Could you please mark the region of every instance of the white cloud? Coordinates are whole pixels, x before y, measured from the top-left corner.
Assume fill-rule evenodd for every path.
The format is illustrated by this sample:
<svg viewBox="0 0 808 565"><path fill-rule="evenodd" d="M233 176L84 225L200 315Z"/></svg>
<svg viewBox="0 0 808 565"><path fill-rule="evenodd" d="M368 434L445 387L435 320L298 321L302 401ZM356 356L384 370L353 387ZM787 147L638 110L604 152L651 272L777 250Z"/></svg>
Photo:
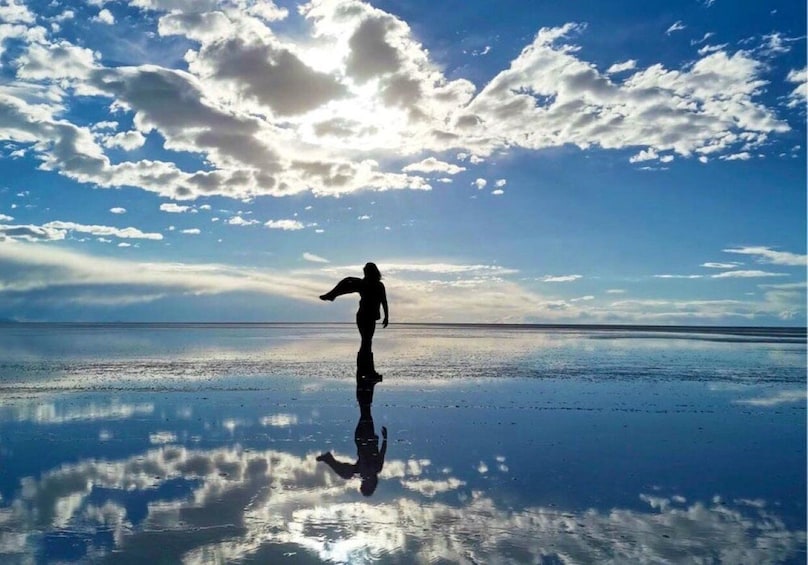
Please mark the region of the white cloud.
<svg viewBox="0 0 808 565"><path fill-rule="evenodd" d="M623 289L607 289L606 292L608 294L624 294L626 291Z"/></svg>
<svg viewBox="0 0 808 565"><path fill-rule="evenodd" d="M686 29L686 27L681 21L677 21L671 25L666 31L666 34L669 35L672 33Z"/></svg>
<svg viewBox="0 0 808 565"><path fill-rule="evenodd" d="M170 213L183 213L189 211L191 208L191 206L183 205L178 205L175 203L172 202L168 203L161 203L159 209L162 211Z"/></svg>
<svg viewBox="0 0 808 565"><path fill-rule="evenodd" d="M181 230L181 233L185 234L194 235L199 235L201 232L201 230L197 228L187 228L189 229L185 229Z"/></svg>
<svg viewBox="0 0 808 565"><path fill-rule="evenodd" d="M583 278L582 275L573 274L571 275L547 275L542 278L540 282L572 282Z"/></svg>
<svg viewBox="0 0 808 565"><path fill-rule="evenodd" d="M64 239L69 232L85 233L97 236L109 236L126 239L163 240L162 234L145 232L133 227L120 228L101 225L86 225L73 222L51 221L40 226L30 225L23 226L5 225L0 225L0 242L5 239L31 241L48 241Z"/></svg>
<svg viewBox="0 0 808 565"><path fill-rule="evenodd" d="M371 218L371 216L369 215L361 215L356 218L361 221L372 219Z"/></svg>
<svg viewBox="0 0 808 565"><path fill-rule="evenodd" d="M486 187L487 183L486 179L481 178L477 178L473 183L479 191Z"/></svg>
<svg viewBox="0 0 808 565"><path fill-rule="evenodd" d="M495 181L495 185L497 188L501 188L507 185L507 180L505 179L498 179Z"/></svg>
<svg viewBox="0 0 808 565"><path fill-rule="evenodd" d="M607 74L614 74L623 72L635 69L637 65L637 61L632 59L620 63L616 63L610 66L607 70Z"/></svg>
<svg viewBox="0 0 808 565"><path fill-rule="evenodd" d="M258 220L250 219L245 219L240 215L236 215L228 219L227 223L230 225L245 226L254 225L260 223Z"/></svg>
<svg viewBox="0 0 808 565"><path fill-rule="evenodd" d="M429 157L417 163L413 163L404 167L401 171L406 172L422 172L429 173L436 172L453 175L457 174L466 170L466 168L439 160L433 157Z"/></svg>
<svg viewBox="0 0 808 565"><path fill-rule="evenodd" d="M695 274L686 275L676 274L658 274L653 276L654 278L667 279L698 279L703 278L703 275Z"/></svg>
<svg viewBox="0 0 808 565"><path fill-rule="evenodd" d="M724 269L734 269L742 264L738 262L707 262L700 265L705 268Z"/></svg>
<svg viewBox="0 0 808 565"><path fill-rule="evenodd" d="M789 71L786 80L789 82L797 85L788 96L788 107L793 108L800 108L805 109L808 96L808 67L803 67L802 69Z"/></svg>
<svg viewBox="0 0 808 565"><path fill-rule="evenodd" d="M262 417L260 420L261 425L267 427L279 427L283 428L290 427L298 423L298 418L296 414L280 413Z"/></svg>
<svg viewBox="0 0 808 565"><path fill-rule="evenodd" d="M115 19L112 13L107 9L105 8L100 10L96 16L92 18L92 21L102 23L107 25L111 25L115 24Z"/></svg>
<svg viewBox="0 0 808 565"><path fill-rule="evenodd" d="M766 246L744 246L746 247L730 248L722 250L727 253L731 253L749 255L754 256L757 262L777 265L790 266L806 266L807 262L808 256L784 251L778 251Z"/></svg>
<svg viewBox="0 0 808 565"><path fill-rule="evenodd" d="M302 256L304 260L311 262L320 263L329 263L329 260L311 253L304 252Z"/></svg>
<svg viewBox="0 0 808 565"><path fill-rule="evenodd" d="M119 214L124 214L128 211L125 208L121 207L114 207L109 209L110 213L121 215Z"/></svg>
<svg viewBox="0 0 808 565"><path fill-rule="evenodd" d="M129 151L142 147L145 143L146 139L139 131L133 130L132 131L122 132L104 138L103 142L105 147L111 148L118 147L123 149Z"/></svg>
<svg viewBox="0 0 808 565"><path fill-rule="evenodd" d="M286 231L290 231L301 230L305 227L302 223L296 220L288 219L281 219L277 220L271 220L267 221L264 225L268 228L273 229L278 229Z"/></svg>
<svg viewBox="0 0 808 565"><path fill-rule="evenodd" d="M491 192L491 194L497 196L505 194L503 193L505 192L501 189L496 189Z"/></svg>
<svg viewBox="0 0 808 565"><path fill-rule="evenodd" d="M15 219L11 216L9 216L4 214L0 214L0 222L5 221L12 221Z"/></svg>
<svg viewBox="0 0 808 565"><path fill-rule="evenodd" d="M630 163L642 162L651 160L655 160L659 158L659 156L653 148L648 148L650 149L643 150L629 159Z"/></svg>
<svg viewBox="0 0 808 565"><path fill-rule="evenodd" d="M683 157L732 154L757 148L790 127L758 100L764 86L765 63L755 59L759 51L716 51L671 70L657 63L633 73L627 62L617 64L630 75L620 82L583 59L569 37L586 29L580 24L540 29L532 42L479 92L468 79L448 79L404 21L362 2L311 2L300 7L301 20L295 34L278 34L266 24L285 18L287 11L273 4L150 2L139 0L134 7L156 11L154 32L192 42L181 70L155 65L104 67L106 45L97 54L59 38L31 40L18 60L17 84L29 87L51 87L56 98L47 104L34 104L12 91L0 101L9 118L0 127L0 138L30 144L45 169L101 188L133 186L178 200L217 195L241 199L265 194L278 196L310 191L317 195L340 195L362 190L431 189L429 182L417 174L389 171L386 165L403 156L420 168L440 167L455 171L455 167L427 155L450 151L471 155L468 164L477 164L496 151L518 148L532 150L573 144L583 150L594 148L667 151ZM168 160L112 161L104 151L111 146L134 148L140 141L137 133L119 133L101 146L92 140L93 123L86 127L68 122L69 110L87 93L107 100L134 121L136 131L153 135L170 151L193 153L205 161L205 167L191 171ZM13 4L17 20L33 17L21 4ZM770 51L775 38L766 36Z"/></svg>
<svg viewBox="0 0 808 565"><path fill-rule="evenodd" d="M731 270L709 276L712 278L751 278L772 277L789 276L785 273L781 273L769 272L758 270Z"/></svg>

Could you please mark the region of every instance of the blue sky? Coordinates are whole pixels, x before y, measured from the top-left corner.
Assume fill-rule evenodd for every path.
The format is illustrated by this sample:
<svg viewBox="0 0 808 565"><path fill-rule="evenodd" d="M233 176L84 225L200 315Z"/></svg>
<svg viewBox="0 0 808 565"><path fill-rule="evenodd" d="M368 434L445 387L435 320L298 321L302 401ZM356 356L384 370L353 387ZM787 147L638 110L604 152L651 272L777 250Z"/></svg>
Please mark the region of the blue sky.
<svg viewBox="0 0 808 565"><path fill-rule="evenodd" d="M305 3L238 0L0 1L0 318L22 320L143 321L350 321L355 299L323 304L316 297L345 275L359 276L365 261L377 261L386 279L393 322L480 322L806 325L806 8L803 2L738 3L727 0L668 2L461 2L317 0Z"/></svg>

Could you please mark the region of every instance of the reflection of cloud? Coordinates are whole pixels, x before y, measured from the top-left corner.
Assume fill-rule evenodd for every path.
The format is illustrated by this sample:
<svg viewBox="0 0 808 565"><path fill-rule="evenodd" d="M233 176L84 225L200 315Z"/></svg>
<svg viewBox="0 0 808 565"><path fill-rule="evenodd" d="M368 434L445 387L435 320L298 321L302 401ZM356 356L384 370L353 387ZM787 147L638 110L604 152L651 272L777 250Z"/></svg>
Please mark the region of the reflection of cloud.
<svg viewBox="0 0 808 565"><path fill-rule="evenodd" d="M114 400L110 403L98 404L92 402L81 407L71 406L62 406L49 402L45 403L19 404L12 405L7 408L12 411L10 419L21 422L31 421L43 424L58 424L76 421L88 421L108 419L127 419L137 415L143 415L152 414L155 406L151 403L132 404L122 403Z"/></svg>
<svg viewBox="0 0 808 565"><path fill-rule="evenodd" d="M437 481L407 475L399 477L405 496L375 504L357 499L351 484L333 476L311 458L278 451L248 452L237 447L194 451L179 446L164 446L120 461L88 460L63 466L36 479L26 478L16 499L0 510L0 553L20 558L36 543L36 532L82 532L82 540L92 540L86 533L96 530L114 531L115 562L144 562L155 546L160 546L164 561L189 563L276 560L291 547L331 562L357 562L375 554L403 561L489 562L498 558L503 547L513 548L525 561L592 562L679 562L684 554L692 561L770 563L793 559L805 544L805 532L788 530L779 517L767 511L759 501L732 506L718 498L685 506L684 497L641 496L651 510L614 509L567 512L539 506L516 509L504 508L486 493L474 491L459 505L451 505L434 496L464 486L462 479L450 477ZM154 500L154 486L182 480L191 491L148 503L146 517L136 522L114 500L116 490ZM88 544L88 555L98 560L109 549ZM396 461L399 470L410 468L409 462Z"/></svg>
<svg viewBox="0 0 808 565"><path fill-rule="evenodd" d="M259 420L262 426L280 427L289 427L298 423L298 417L294 414L281 413L263 417Z"/></svg>
<svg viewBox="0 0 808 565"><path fill-rule="evenodd" d="M797 402L804 402L808 396L805 390L782 390L770 396L738 400L733 403L755 406L768 407L776 406L783 404Z"/></svg>
<svg viewBox="0 0 808 565"><path fill-rule="evenodd" d="M162 444L173 443L177 441L177 437L174 433L167 431L161 431L153 433L149 435L150 444Z"/></svg>

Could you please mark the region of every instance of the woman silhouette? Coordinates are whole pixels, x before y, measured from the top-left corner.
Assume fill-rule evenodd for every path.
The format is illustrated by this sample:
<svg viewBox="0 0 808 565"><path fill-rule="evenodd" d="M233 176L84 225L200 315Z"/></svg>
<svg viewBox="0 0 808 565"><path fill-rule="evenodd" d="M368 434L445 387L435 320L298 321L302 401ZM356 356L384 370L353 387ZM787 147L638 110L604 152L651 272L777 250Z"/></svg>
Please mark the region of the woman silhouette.
<svg viewBox="0 0 808 565"><path fill-rule="evenodd" d="M382 376L375 371L372 349L372 339L375 332L376 321L380 319L380 305L384 312L383 327L388 327L388 307L385 288L381 280L382 276L377 266L370 261L363 267L364 278L348 277L343 279L329 292L320 296L323 301L332 301L338 296L355 292L360 294L359 308L356 315L356 322L361 338L360 350L357 355L357 379L364 377L378 382L382 380Z"/></svg>

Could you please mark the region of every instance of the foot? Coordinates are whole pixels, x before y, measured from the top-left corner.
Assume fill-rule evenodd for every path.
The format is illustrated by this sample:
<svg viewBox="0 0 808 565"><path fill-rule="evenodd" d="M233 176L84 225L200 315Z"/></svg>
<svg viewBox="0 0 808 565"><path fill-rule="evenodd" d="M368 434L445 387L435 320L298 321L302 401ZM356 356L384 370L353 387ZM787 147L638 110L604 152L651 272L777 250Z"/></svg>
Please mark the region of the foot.
<svg viewBox="0 0 808 565"><path fill-rule="evenodd" d="M334 301L335 297L329 293L325 293L327 294L320 295L319 298L324 301Z"/></svg>
<svg viewBox="0 0 808 565"><path fill-rule="evenodd" d="M378 383L383 381L383 376L380 374L375 372L367 376L368 380L372 381L373 382Z"/></svg>
<svg viewBox="0 0 808 565"><path fill-rule="evenodd" d="M331 454L330 452L326 452L316 457L316 461L321 462L321 461L325 461Z"/></svg>

